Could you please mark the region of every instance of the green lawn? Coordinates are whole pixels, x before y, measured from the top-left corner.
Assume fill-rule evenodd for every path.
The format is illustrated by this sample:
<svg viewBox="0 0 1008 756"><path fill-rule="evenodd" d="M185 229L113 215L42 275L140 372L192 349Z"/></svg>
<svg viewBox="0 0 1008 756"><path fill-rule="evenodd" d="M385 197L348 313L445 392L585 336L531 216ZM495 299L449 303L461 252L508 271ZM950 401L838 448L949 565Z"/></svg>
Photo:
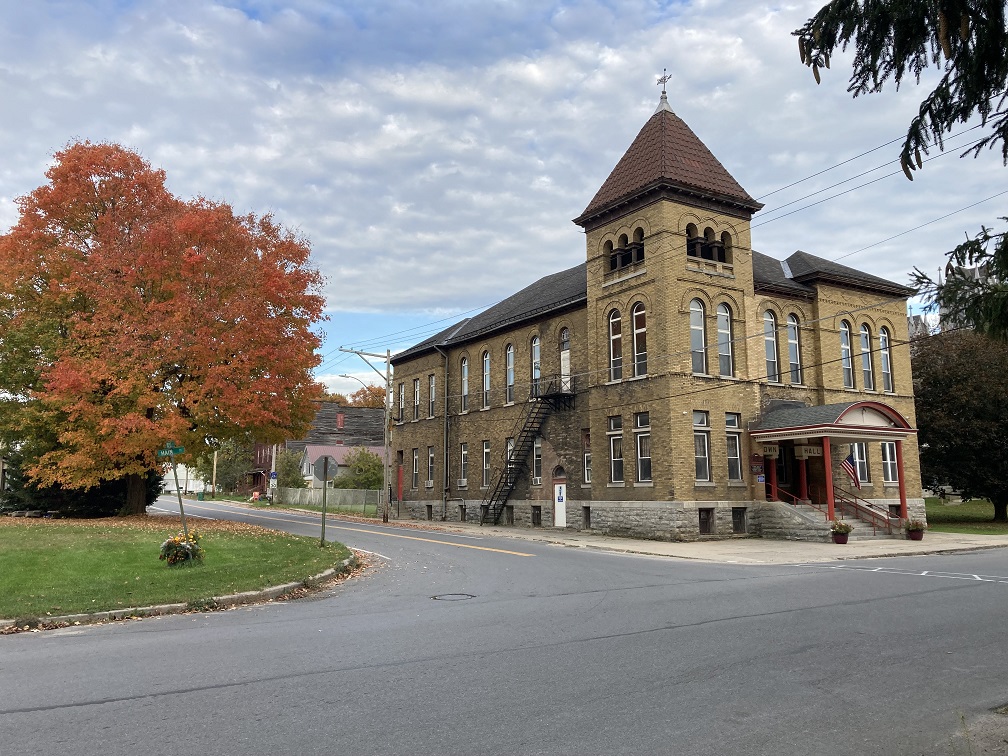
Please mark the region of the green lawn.
<svg viewBox="0 0 1008 756"><path fill-rule="evenodd" d="M204 564L169 568L158 556L161 543L181 529L179 518L151 517L111 518L81 521L0 517L0 618L40 617L181 602L200 604L211 597L303 580L345 560L352 553L339 543L321 550L318 539L285 534L243 524L223 521L189 520L203 534Z"/></svg>
<svg viewBox="0 0 1008 756"><path fill-rule="evenodd" d="M994 510L992 504L986 500L976 499L950 505L944 503L938 497L929 497L925 499L928 529L937 532L944 532L989 535L1008 535L1008 523L993 523Z"/></svg>

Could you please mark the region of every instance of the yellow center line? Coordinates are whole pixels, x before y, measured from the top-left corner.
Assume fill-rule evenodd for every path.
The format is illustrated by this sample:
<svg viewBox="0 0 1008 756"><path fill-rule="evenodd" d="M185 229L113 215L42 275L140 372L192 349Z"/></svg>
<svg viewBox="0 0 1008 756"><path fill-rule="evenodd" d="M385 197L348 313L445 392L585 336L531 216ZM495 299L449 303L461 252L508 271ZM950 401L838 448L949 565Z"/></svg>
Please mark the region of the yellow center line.
<svg viewBox="0 0 1008 756"><path fill-rule="evenodd" d="M525 557L534 557L534 554L474 545L458 543L436 539L411 536L353 527L333 525L327 523L327 528L358 532L374 535L439 544L457 547ZM256 512L256 516L269 520L275 520L300 524L311 524L302 519L295 519ZM212 508L193 504L186 504L186 509L202 509L208 511L218 511L227 507Z"/></svg>

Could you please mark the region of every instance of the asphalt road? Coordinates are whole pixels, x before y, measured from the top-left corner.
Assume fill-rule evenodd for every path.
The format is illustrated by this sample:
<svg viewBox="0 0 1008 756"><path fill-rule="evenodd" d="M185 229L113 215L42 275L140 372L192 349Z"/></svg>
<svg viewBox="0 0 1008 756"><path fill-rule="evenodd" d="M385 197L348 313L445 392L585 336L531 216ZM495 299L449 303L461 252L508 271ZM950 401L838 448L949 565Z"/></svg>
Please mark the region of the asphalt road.
<svg viewBox="0 0 1008 756"><path fill-rule="evenodd" d="M327 535L375 555L373 572L308 600L0 638L0 754L285 754L289 753L440 754L981 754L978 743L1008 738L1008 729L991 709L1008 703L1008 653L1003 635L1008 617L1008 551L858 561L834 565L740 566L569 549L541 543L328 520ZM262 524L318 536L318 517L191 504L188 515L247 517Z"/></svg>

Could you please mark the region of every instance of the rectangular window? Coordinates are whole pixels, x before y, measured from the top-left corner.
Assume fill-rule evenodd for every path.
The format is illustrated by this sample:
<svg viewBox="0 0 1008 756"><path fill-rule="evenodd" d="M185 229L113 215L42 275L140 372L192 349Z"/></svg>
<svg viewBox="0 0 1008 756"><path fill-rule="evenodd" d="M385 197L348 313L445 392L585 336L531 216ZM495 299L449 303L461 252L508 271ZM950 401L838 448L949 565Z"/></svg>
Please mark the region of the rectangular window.
<svg viewBox="0 0 1008 756"><path fill-rule="evenodd" d="M537 436L534 441L533 452L532 479L533 484L538 485L542 483L542 442L541 438Z"/></svg>
<svg viewBox="0 0 1008 756"><path fill-rule="evenodd" d="M695 480L700 481L711 481L709 450L709 416L707 411L693 411L694 441L695 469Z"/></svg>
<svg viewBox="0 0 1008 756"><path fill-rule="evenodd" d="M582 440L584 465L583 469L584 479L584 483L591 483L591 458L590 433L589 429L584 429L582 432Z"/></svg>
<svg viewBox="0 0 1008 756"><path fill-rule="evenodd" d="M418 421L420 410L420 380L415 378L413 382L414 398L413 419Z"/></svg>
<svg viewBox="0 0 1008 756"><path fill-rule="evenodd" d="M433 446L428 446L428 461L427 482L430 487L433 483L434 477L435 451Z"/></svg>
<svg viewBox="0 0 1008 756"><path fill-rule="evenodd" d="M460 481L467 481L468 473L468 450L466 441L460 444Z"/></svg>
<svg viewBox="0 0 1008 756"><path fill-rule="evenodd" d="M652 482L650 430L649 412L642 412L634 414L634 428L637 457L637 482Z"/></svg>
<svg viewBox="0 0 1008 756"><path fill-rule="evenodd" d="M482 485L484 488L489 487L490 483L491 471L490 442L489 440L483 440L483 458Z"/></svg>
<svg viewBox="0 0 1008 756"><path fill-rule="evenodd" d="M898 483L898 468L895 442L881 442L881 452L883 472L883 483Z"/></svg>
<svg viewBox="0 0 1008 756"><path fill-rule="evenodd" d="M732 507L732 515L733 533L739 534L743 534L747 532L746 513L746 507Z"/></svg>
<svg viewBox="0 0 1008 756"><path fill-rule="evenodd" d="M624 477L622 443L622 420L621 416L613 416L608 418L608 432L610 451L610 481L614 483L623 483Z"/></svg>
<svg viewBox="0 0 1008 756"><path fill-rule="evenodd" d="M404 383L399 383L398 388L398 406L397 421L402 422L404 418Z"/></svg>
<svg viewBox="0 0 1008 756"><path fill-rule="evenodd" d="M871 482L870 471L867 455L867 449L866 444L861 442L851 444L851 450L854 457L855 465L860 483L863 485Z"/></svg>
<svg viewBox="0 0 1008 756"><path fill-rule="evenodd" d="M506 395L505 399L506 403L514 403L515 376L514 355L514 350L513 346L509 344L506 349L505 353L506 357Z"/></svg>
<svg viewBox="0 0 1008 756"><path fill-rule="evenodd" d="M698 523L700 535L713 535L715 532L715 520L713 508L698 508Z"/></svg>
<svg viewBox="0 0 1008 756"><path fill-rule="evenodd" d="M419 487L419 450L415 447L412 451L412 469L411 488L415 490Z"/></svg>
<svg viewBox="0 0 1008 756"><path fill-rule="evenodd" d="M428 417L432 418L435 414L435 406L436 388L435 375L429 375L428 378L429 398L428 409Z"/></svg>
<svg viewBox="0 0 1008 756"><path fill-rule="evenodd" d="M741 415L737 413L726 413L725 423L726 427L728 481L743 481L742 473L741 452Z"/></svg>
<svg viewBox="0 0 1008 756"><path fill-rule="evenodd" d="M468 409L469 382L468 379L468 358L463 358L461 362L461 394L460 411L465 413Z"/></svg>

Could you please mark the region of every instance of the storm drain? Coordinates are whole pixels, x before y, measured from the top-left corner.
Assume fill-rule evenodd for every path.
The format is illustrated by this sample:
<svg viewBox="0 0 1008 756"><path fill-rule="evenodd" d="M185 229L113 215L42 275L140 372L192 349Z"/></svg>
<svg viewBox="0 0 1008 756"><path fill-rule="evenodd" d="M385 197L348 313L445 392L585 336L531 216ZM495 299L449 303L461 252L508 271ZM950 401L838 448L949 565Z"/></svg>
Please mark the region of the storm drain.
<svg viewBox="0 0 1008 756"><path fill-rule="evenodd" d="M433 600L446 601L461 601L475 598L475 595L464 593L450 593L444 594L435 595L431 597Z"/></svg>

